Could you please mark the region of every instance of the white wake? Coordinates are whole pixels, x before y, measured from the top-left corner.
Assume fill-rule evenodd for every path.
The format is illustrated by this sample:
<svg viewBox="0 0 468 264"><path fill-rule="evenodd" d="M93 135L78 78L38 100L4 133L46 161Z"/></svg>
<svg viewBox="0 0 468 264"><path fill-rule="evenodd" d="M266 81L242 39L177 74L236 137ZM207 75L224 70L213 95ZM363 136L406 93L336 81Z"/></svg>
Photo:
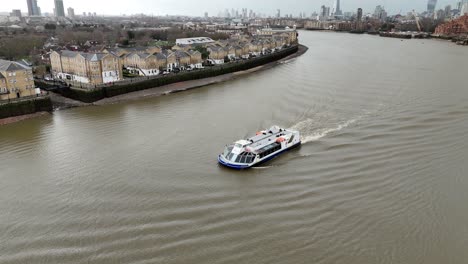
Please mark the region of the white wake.
<svg viewBox="0 0 468 264"><path fill-rule="evenodd" d="M316 130L312 132L308 133L308 132L311 128L314 122L312 119L308 119L297 124L291 127L290 129L300 131L302 135L302 139L301 139L303 144L311 142L316 141L332 133L334 133L346 128L360 119L358 118L354 119L352 119L339 124L338 125L337 127L331 128L327 128Z"/></svg>

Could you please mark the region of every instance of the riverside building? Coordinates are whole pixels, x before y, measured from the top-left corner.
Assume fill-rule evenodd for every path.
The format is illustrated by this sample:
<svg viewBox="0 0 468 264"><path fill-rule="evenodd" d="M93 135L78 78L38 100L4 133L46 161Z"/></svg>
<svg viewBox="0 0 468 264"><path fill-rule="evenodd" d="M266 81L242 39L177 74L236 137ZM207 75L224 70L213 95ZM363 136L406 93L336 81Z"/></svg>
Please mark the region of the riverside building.
<svg viewBox="0 0 468 264"><path fill-rule="evenodd" d="M28 97L35 95L35 89L33 75L31 68L16 62L3 60L0 60L0 100L5 100L17 98Z"/></svg>
<svg viewBox="0 0 468 264"><path fill-rule="evenodd" d="M118 56L110 53L83 53L65 50L59 52L53 51L50 56L52 69L52 73L55 78L76 82L96 85L99 84L109 83L123 80L122 65Z"/></svg>

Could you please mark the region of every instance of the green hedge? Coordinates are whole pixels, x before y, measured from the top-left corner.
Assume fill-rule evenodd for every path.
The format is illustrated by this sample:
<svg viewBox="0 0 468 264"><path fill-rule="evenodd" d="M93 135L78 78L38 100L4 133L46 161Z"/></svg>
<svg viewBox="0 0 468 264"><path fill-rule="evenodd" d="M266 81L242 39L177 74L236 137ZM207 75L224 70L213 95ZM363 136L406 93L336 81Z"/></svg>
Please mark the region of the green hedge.
<svg viewBox="0 0 468 264"><path fill-rule="evenodd" d="M35 113L35 112L52 111L52 103L49 97L44 98L40 98L23 101L13 102L6 104L0 105L0 118L4 118L17 116Z"/></svg>

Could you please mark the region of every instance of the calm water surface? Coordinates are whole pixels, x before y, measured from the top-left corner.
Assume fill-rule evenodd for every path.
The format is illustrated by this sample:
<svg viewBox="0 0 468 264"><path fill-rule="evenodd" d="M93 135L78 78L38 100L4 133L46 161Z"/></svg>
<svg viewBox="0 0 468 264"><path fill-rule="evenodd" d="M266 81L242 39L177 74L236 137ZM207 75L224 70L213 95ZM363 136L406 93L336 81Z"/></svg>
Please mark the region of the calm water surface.
<svg viewBox="0 0 468 264"><path fill-rule="evenodd" d="M114 105L59 111L50 116L0 127L0 263L92 263L103 264L130 263L135 264L158 263L338 263L351 264L374 263L468 263L468 48L438 41L386 39L372 36L311 32L301 32L301 41L311 49L305 55L274 68L225 83L173 95ZM226 144L275 124L300 130L303 135L303 146L259 168L241 172L228 170L217 165L216 158Z"/></svg>

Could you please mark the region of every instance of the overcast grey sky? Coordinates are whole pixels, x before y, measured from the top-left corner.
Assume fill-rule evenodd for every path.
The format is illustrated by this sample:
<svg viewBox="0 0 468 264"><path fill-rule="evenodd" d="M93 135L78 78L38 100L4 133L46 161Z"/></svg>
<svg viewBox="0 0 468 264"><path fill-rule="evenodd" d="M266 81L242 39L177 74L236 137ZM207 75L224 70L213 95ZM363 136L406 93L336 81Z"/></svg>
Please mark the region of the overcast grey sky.
<svg viewBox="0 0 468 264"><path fill-rule="evenodd" d="M257 12L274 15L276 9L281 9L282 14L292 14L296 15L301 12L305 12L309 15L315 11L319 11L321 5L333 6L333 0L292 0L288 1L282 0L238 0L234 1L222 0L133 0L129 1L117 0L64 0L65 12L68 7L73 7L76 14L82 14L82 12L95 12L99 14L132 14L141 13L159 15L174 14L184 15L201 16L205 11L212 15L216 15L221 11L227 8L232 8L236 9L245 8L252 9ZM428 0L341 0L342 11L355 11L358 7L362 7L365 13L372 12L377 5L384 5L391 15L397 13L401 10L403 14L414 9L417 11L425 11ZM23 13L27 13L27 7L26 0L1 0L0 11L10 11L13 9L21 9ZM38 0L38 4L41 8L43 12L52 12L54 5L54 0ZM437 8L442 8L449 4L454 7L459 0L439 0Z"/></svg>

